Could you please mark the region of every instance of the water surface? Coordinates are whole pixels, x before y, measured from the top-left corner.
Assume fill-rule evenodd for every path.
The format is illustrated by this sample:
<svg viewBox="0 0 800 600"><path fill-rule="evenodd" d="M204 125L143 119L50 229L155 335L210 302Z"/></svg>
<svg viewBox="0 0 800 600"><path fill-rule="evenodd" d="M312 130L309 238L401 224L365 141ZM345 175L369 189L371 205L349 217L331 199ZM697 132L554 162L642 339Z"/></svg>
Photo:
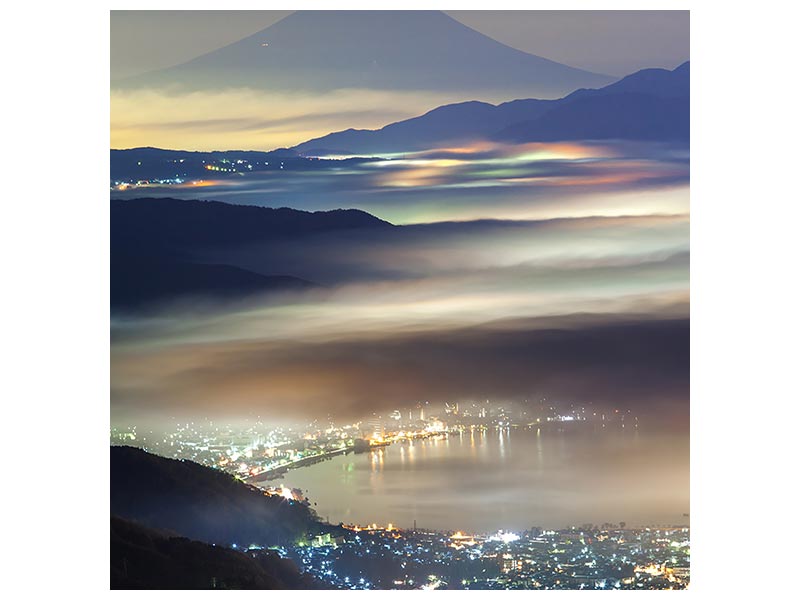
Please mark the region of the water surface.
<svg viewBox="0 0 800 600"><path fill-rule="evenodd" d="M689 499L689 439L687 433L646 432L641 429L612 427L606 428L579 424L565 429L498 429L468 431L441 439L431 439L387 446L364 454L350 454L289 472L281 483L303 489L321 517L333 523L392 523L401 527L417 527L485 532L506 529L519 530L534 526L553 527L625 521L627 525L688 525Z"/></svg>

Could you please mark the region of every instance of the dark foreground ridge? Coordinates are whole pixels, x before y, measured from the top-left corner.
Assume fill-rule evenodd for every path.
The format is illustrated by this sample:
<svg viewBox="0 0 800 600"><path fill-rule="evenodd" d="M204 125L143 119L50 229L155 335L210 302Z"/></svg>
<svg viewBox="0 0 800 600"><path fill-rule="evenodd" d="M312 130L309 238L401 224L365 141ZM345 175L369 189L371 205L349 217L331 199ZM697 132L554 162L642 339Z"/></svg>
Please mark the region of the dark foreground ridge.
<svg viewBox="0 0 800 600"><path fill-rule="evenodd" d="M158 531L128 520L111 516L111 539L110 588L116 589L322 589L320 583L310 576L301 574L293 562L280 557L276 552L262 549L244 552L191 540L165 531Z"/></svg>

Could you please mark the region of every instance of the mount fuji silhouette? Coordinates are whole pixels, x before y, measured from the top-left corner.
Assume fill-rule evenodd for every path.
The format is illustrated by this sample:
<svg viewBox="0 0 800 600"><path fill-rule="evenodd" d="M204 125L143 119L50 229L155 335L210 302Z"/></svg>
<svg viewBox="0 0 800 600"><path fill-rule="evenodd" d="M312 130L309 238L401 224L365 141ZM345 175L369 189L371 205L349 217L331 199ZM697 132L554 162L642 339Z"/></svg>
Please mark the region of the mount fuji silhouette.
<svg viewBox="0 0 800 600"><path fill-rule="evenodd" d="M464 25L440 11L298 11L255 34L182 64L116 82L114 87L131 88L143 87L206 90L242 87L275 91L326 91L338 89L419 90L475 93L485 91L513 94L534 94L540 97L558 97L581 87L595 87L611 83L615 78L574 68L511 48Z"/></svg>

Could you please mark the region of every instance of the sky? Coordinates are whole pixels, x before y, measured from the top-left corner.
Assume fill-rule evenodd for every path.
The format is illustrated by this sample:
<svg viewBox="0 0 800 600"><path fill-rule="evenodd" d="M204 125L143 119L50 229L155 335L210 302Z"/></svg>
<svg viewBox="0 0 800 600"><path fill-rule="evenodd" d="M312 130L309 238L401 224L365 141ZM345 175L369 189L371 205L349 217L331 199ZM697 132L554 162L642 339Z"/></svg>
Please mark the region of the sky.
<svg viewBox="0 0 800 600"><path fill-rule="evenodd" d="M429 85L421 89L388 89L372 86L303 92L283 85L272 87L239 85L225 89L209 86L188 90L149 85L120 87L115 83L183 63L251 35L291 14L287 11L111 11L111 148L150 146L185 150L254 149L266 150L292 146L312 138L347 128L378 128L396 121L416 116L444 104L474 99L497 103L523 97L559 97L577 87L562 87L557 91L521 91L499 87L470 91ZM689 11L457 11L448 13L459 22L514 48L571 66L618 78L639 69L650 67L674 68L689 58ZM337 74L327 69L305 80L324 75L335 79ZM227 71L219 70L220 79Z"/></svg>

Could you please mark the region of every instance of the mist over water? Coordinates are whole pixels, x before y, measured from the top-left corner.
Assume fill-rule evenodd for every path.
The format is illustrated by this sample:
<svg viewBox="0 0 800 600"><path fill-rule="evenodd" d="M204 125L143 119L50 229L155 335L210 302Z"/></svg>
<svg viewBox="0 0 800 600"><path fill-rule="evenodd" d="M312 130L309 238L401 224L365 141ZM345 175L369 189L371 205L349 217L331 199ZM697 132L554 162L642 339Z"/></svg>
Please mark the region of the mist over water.
<svg viewBox="0 0 800 600"><path fill-rule="evenodd" d="M689 499L689 434L652 427L598 427L580 425L570 428L497 429L467 431L441 439L420 440L388 446L362 454L350 454L286 473L280 483L306 491L319 515L333 523L392 524L406 529L416 525L421 528L483 532L527 529L534 526L554 528L625 521L627 525L688 525Z"/></svg>
<svg viewBox="0 0 800 600"><path fill-rule="evenodd" d="M400 155L387 155L388 160L357 163L344 162L328 169L254 172L227 178L162 187L151 185L111 191L111 198L166 197L223 201L236 204L294 208L313 211L355 207L398 225L452 220L497 219L545 219L597 216L668 215L688 213L689 161L686 146L664 143L607 141L597 142L502 144L466 143L460 147L441 148Z"/></svg>

